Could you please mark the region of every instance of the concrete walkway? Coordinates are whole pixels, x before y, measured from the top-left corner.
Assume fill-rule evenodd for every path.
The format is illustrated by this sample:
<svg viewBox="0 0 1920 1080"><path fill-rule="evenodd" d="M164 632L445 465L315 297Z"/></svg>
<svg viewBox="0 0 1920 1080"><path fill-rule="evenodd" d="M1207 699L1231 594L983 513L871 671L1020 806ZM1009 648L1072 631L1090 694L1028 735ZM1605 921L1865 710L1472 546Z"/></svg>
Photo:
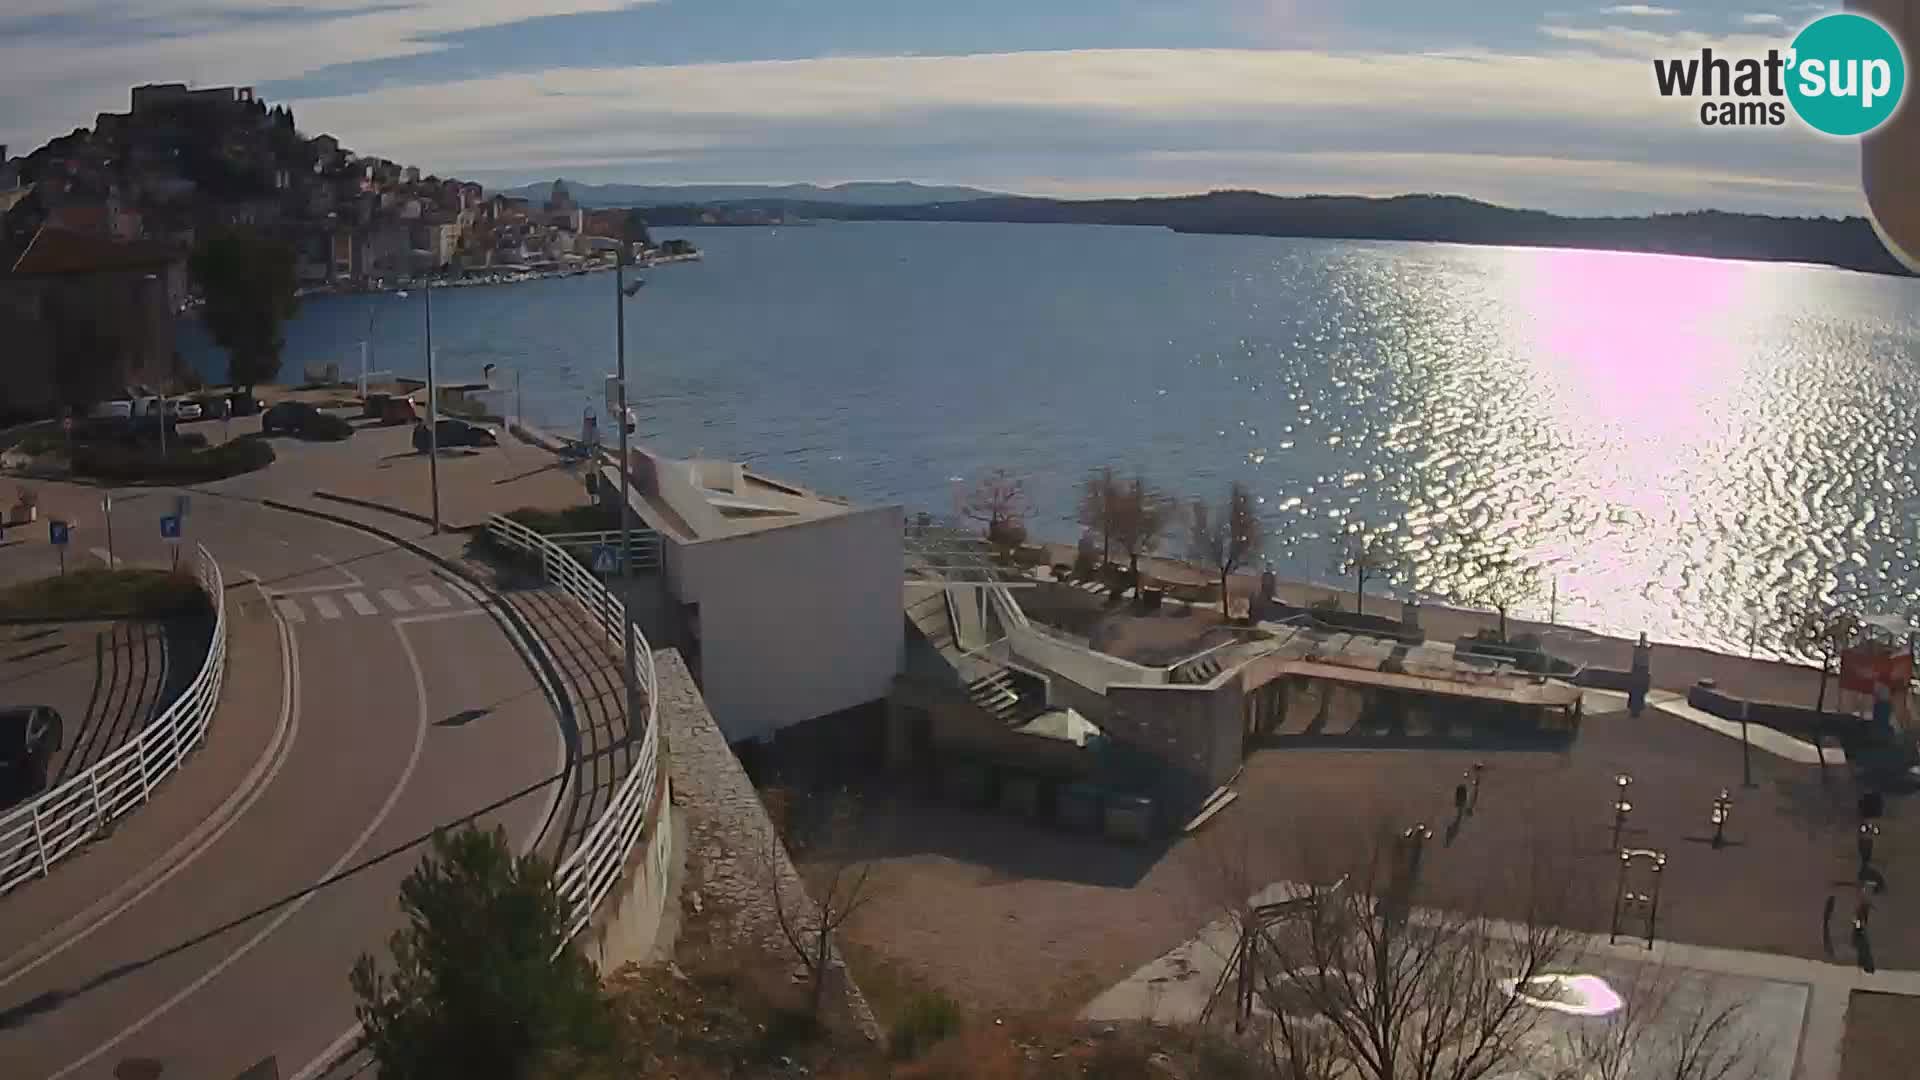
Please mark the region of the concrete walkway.
<svg viewBox="0 0 1920 1080"><path fill-rule="evenodd" d="M1649 693L1647 703L1651 708L1735 741L1742 739L1741 725L1695 708L1688 704L1685 695L1676 692L1655 690ZM1812 744L1761 724L1749 723L1746 737L1753 749L1799 764L1816 765L1821 762L1821 751ZM1587 688L1582 693L1588 712L1619 710L1628 700L1628 694L1608 690ZM1847 763L1844 751L1835 746L1824 750L1826 765L1843 766Z"/></svg>
<svg viewBox="0 0 1920 1080"><path fill-rule="evenodd" d="M1757 981L1805 988L1806 1006L1794 1038L1774 1044L1774 1066L1762 1074L1795 1080L1838 1080L1847 1012L1854 990L1920 996L1920 972L1882 970L1870 975L1857 968L1759 952L1711 948L1658 940L1650 950L1642 939L1623 938L1611 945L1605 935L1579 935L1575 949L1576 966L1618 968L1644 963L1724 980ZM1090 1020L1153 1019L1167 1024L1197 1021L1234 948L1235 932L1231 919L1225 917L1203 928L1197 937L1155 960L1095 998L1080 1014ZM1302 893L1306 886L1280 881L1255 895L1253 903L1266 903ZM1519 932L1518 927L1492 922L1495 933ZM1758 998L1750 989L1733 991L1741 997ZM1776 1024L1787 1018L1784 1014L1770 1017Z"/></svg>

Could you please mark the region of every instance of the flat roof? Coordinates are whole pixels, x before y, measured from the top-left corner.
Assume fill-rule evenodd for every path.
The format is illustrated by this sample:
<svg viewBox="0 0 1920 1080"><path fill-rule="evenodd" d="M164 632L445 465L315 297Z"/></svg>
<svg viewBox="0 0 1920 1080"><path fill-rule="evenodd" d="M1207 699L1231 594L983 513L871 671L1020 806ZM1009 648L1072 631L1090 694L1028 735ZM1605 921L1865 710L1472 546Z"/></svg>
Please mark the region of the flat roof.
<svg viewBox="0 0 1920 1080"><path fill-rule="evenodd" d="M715 459L673 459L643 446L631 446L633 488L629 494L635 509L651 528L679 542L688 543L754 534L791 525L848 515L858 509L848 502L769 477L738 463ZM606 465L602 474L614 487L620 483L618 465Z"/></svg>

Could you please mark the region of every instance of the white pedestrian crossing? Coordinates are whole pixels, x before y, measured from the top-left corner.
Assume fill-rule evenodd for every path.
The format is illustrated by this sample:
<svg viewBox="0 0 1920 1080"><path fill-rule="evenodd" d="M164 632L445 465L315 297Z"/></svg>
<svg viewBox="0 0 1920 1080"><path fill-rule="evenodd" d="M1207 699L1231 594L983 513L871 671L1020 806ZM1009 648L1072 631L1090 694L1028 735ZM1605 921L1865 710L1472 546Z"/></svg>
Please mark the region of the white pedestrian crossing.
<svg viewBox="0 0 1920 1080"><path fill-rule="evenodd" d="M431 608L449 608L453 602L430 584L416 584L413 588L414 593Z"/></svg>
<svg viewBox="0 0 1920 1080"><path fill-rule="evenodd" d="M484 600L453 581L376 589L277 593L272 599L281 614L289 623L308 622L310 614L322 620L410 613L423 608L444 610L481 604Z"/></svg>

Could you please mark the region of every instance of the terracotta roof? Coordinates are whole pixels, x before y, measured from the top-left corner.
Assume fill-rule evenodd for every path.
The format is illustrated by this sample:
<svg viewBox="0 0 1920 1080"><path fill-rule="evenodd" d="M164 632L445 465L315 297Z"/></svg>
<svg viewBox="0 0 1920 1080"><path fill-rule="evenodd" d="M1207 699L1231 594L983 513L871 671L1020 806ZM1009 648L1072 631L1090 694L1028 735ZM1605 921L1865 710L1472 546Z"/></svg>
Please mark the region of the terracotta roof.
<svg viewBox="0 0 1920 1080"><path fill-rule="evenodd" d="M49 225L42 227L12 267L13 274L51 275L122 271L162 267L180 258L170 247L152 243L119 243L105 237L78 232Z"/></svg>

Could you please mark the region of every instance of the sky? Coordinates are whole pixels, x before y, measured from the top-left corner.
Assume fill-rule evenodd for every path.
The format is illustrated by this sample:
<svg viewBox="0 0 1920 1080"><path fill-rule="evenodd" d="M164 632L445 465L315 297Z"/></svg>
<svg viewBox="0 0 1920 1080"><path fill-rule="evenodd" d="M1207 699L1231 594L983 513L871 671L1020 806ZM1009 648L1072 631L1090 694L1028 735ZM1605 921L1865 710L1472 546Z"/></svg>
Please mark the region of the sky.
<svg viewBox="0 0 1920 1080"><path fill-rule="evenodd" d="M1800 25L1838 6L1787 0L1675 0L1657 5L1511 0L440 0L10 0L0 4L0 138L16 155L126 104L130 85L151 81L252 85L264 100L291 105L302 131L334 133L350 149L497 186L548 178L645 183L769 183L904 179L1067 198L1182 193L1232 187L1288 194L1441 192L1574 214L1714 208L1788 214L1860 213L1858 147L1799 128L1703 128L1694 104L1657 96L1652 59L1784 48Z"/></svg>

